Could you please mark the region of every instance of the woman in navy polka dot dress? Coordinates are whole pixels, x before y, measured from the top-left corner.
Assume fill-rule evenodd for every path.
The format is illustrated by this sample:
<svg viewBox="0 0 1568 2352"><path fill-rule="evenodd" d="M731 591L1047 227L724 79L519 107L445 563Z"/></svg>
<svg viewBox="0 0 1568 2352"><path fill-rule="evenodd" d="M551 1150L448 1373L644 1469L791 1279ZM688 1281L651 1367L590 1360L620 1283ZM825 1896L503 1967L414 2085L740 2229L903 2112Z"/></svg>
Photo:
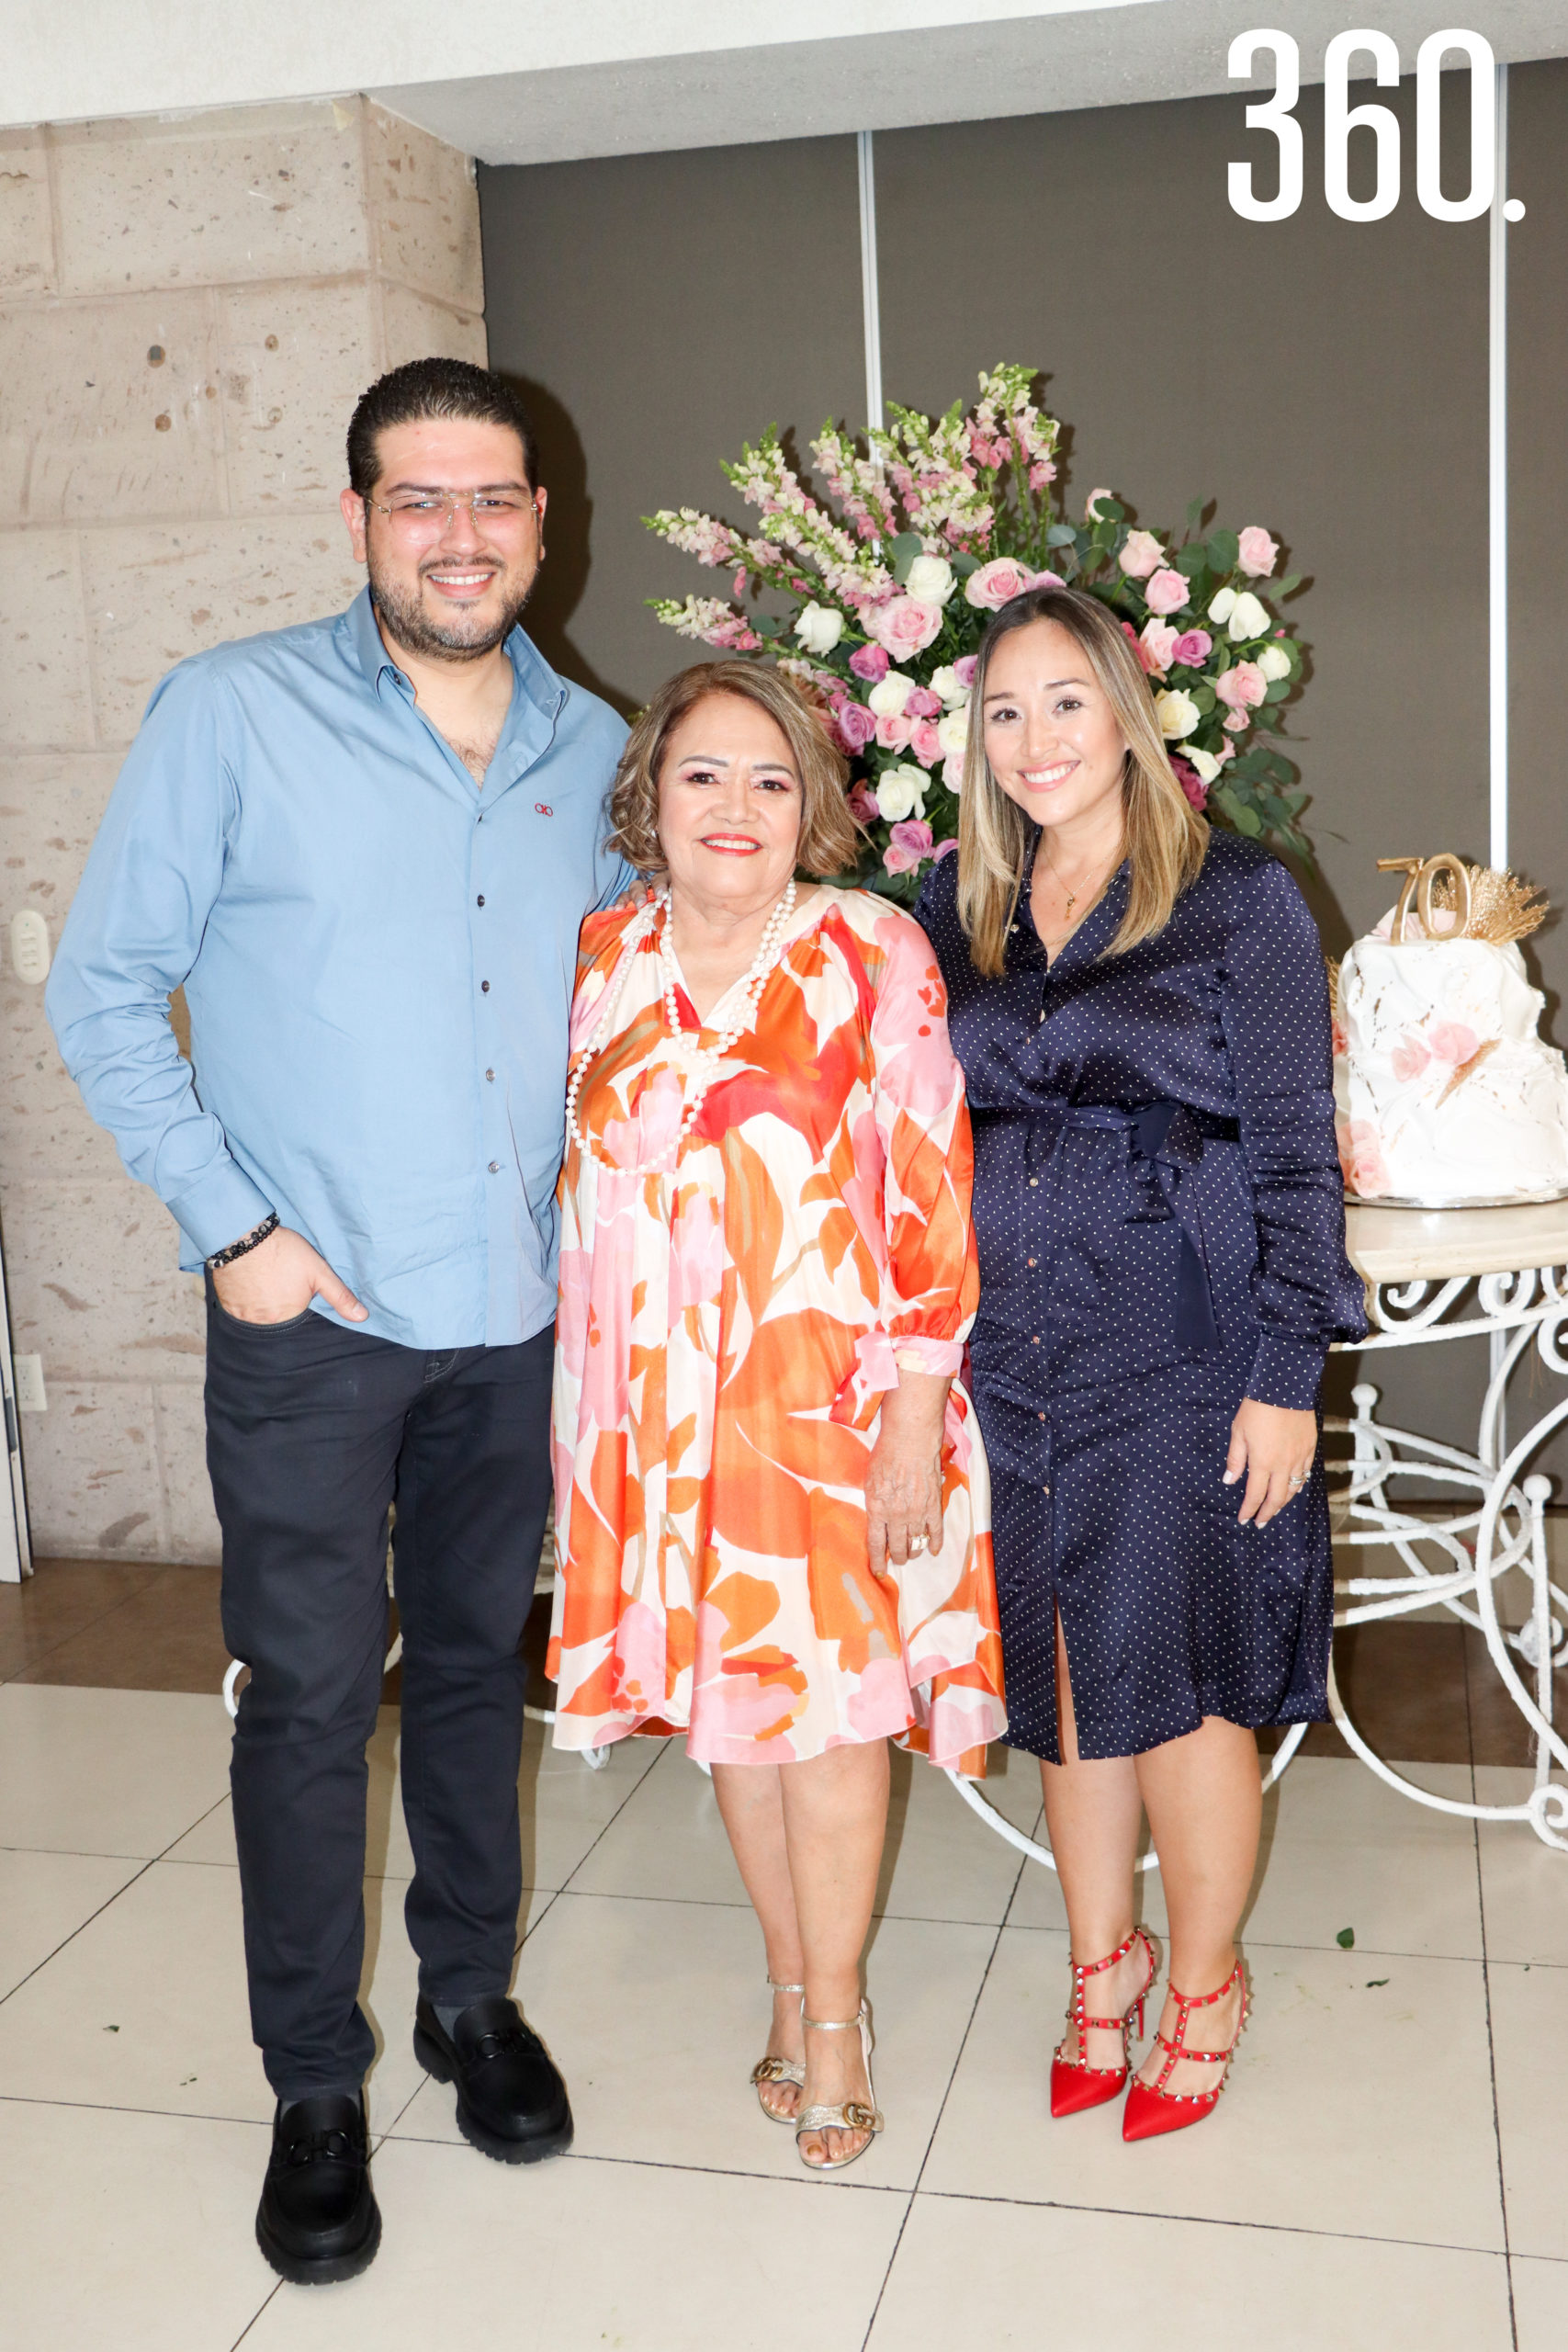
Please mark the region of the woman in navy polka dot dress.
<svg viewBox="0 0 1568 2352"><path fill-rule="evenodd" d="M1137 654L1103 605L1080 592L1044 589L1014 599L990 625L973 684L959 851L934 867L918 911L939 956L974 1121L982 1299L971 1342L973 1392L992 1468L994 1535L1011 1744L1040 1756L1049 1831L1069 1915L1073 1973L1069 2030L1052 2064L1052 2112L1066 2114L1116 2097L1127 2078L1129 2026L1157 1971L1154 1946L1133 1924L1134 1856L1145 1810L1159 1853L1170 1923L1170 1975L1158 2034L1129 2090L1122 2133L1134 2140L1195 2121L1213 2109L1247 2005L1234 1939L1255 1866L1261 1802L1255 1726L1324 1719L1333 1589L1315 1405L1326 1347L1365 1335L1361 1289L1346 1258L1325 970L1314 924L1290 874L1259 846L1207 826L1190 808L1170 768Z"/></svg>

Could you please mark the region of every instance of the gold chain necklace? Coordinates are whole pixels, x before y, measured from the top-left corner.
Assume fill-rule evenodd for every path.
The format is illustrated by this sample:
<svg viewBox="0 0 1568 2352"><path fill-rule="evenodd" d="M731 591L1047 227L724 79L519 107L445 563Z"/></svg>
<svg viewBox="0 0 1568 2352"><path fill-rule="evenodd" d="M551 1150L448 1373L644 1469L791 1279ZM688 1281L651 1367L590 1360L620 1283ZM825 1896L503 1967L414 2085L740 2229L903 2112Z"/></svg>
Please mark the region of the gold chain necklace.
<svg viewBox="0 0 1568 2352"><path fill-rule="evenodd" d="M1067 891L1063 878L1046 849L1045 857L1048 871L1066 893L1065 918L1070 922L1074 907L1084 887L1081 883L1077 889ZM1122 858L1119 850L1115 863L1119 865ZM1108 877L1102 876L1101 888Z"/></svg>

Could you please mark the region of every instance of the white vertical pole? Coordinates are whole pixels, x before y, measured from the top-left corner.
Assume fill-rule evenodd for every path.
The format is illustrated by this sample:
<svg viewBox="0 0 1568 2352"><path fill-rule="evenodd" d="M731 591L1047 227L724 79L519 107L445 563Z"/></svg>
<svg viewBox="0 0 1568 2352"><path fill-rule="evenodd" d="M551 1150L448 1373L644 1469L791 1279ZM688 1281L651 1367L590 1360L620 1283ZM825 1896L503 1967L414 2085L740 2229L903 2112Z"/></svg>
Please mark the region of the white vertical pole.
<svg viewBox="0 0 1568 2352"><path fill-rule="evenodd" d="M866 410L867 423L879 428L884 424L873 132L865 130L857 134Z"/></svg>
<svg viewBox="0 0 1568 2352"><path fill-rule="evenodd" d="M1504 870L1509 860L1508 690L1506 233L1508 183L1507 102L1508 69L1505 62L1495 66L1495 187L1489 223L1488 450L1489 555L1489 865ZM1507 1334L1497 1330L1489 1335L1490 1376L1495 1381L1505 1363ZM1495 1435L1496 1458L1499 1463L1507 1456L1506 1395L1499 1399Z"/></svg>
<svg viewBox="0 0 1568 2352"><path fill-rule="evenodd" d="M1490 865L1506 868L1509 857L1508 697L1506 230L1507 167L1507 65L1495 66L1495 185L1490 217L1489 319L1489 694Z"/></svg>

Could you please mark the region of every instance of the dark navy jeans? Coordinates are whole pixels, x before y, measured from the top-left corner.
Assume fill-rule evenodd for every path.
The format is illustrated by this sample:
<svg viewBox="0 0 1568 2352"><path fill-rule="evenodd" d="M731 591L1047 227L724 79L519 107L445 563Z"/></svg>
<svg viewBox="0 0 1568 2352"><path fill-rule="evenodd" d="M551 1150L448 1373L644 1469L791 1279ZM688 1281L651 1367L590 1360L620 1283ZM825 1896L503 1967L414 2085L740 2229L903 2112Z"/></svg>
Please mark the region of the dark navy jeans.
<svg viewBox="0 0 1568 2352"><path fill-rule="evenodd" d="M252 1668L235 1725L231 1776L253 2028L273 2089L284 2099L358 2084L374 2054L374 2037L357 2000L363 1954L367 1741L375 1727L389 1632L385 1571L389 1508L395 1502L394 1582L402 1637L401 1769L405 1815L416 1867L405 1907L423 1990L437 2005L461 2006L508 1988L516 1945L522 1875L518 1807L525 1671L518 1647L531 1600L549 1494L548 1424L553 1330L514 1346L425 1351L343 1329L313 1312L278 1326L245 1325L218 1307L209 1282L206 1393L209 1464L223 1537L222 1623L230 1651Z"/></svg>

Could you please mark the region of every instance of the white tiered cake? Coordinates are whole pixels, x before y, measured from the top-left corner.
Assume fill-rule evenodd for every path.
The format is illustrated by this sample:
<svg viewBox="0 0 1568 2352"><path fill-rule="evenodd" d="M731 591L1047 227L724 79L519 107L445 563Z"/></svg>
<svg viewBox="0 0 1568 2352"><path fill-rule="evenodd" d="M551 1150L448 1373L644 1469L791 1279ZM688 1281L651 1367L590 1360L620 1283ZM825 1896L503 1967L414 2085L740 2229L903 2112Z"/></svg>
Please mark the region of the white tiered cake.
<svg viewBox="0 0 1568 2352"><path fill-rule="evenodd" d="M1568 1074L1562 1056L1536 1034L1545 999L1529 984L1517 943L1545 913L1512 878L1445 860L1427 862L1450 869L1466 888L1434 891L1426 866L1414 870L1400 905L1373 933L1356 942L1339 969L1336 1012L1335 1075L1340 1151L1348 1190L1353 1196L1436 1206L1540 1200L1568 1193ZM1408 909L1418 879L1423 880L1419 916Z"/></svg>

